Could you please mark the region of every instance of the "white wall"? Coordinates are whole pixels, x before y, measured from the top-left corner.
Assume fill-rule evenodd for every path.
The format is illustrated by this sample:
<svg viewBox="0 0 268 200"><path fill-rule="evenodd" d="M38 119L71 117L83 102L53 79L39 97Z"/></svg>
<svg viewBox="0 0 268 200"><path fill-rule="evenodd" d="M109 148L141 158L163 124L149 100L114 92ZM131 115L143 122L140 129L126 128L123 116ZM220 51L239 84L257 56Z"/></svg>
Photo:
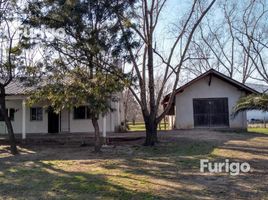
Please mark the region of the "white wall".
<svg viewBox="0 0 268 200"><path fill-rule="evenodd" d="M7 100L6 102L6 106L8 109L12 108L16 111L14 115L14 121L12 121L13 129L15 133L21 133L22 127L22 119L21 121L22 115L22 101L20 100ZM5 122L1 122L0 129L0 134L6 134L7 132L5 124Z"/></svg>
<svg viewBox="0 0 268 200"><path fill-rule="evenodd" d="M26 133L48 133L48 114L46 110L46 109L43 108L43 120L41 121L31 121L30 118L30 108L28 107L26 107ZM35 105L31 107L39 107L41 106Z"/></svg>
<svg viewBox="0 0 268 200"><path fill-rule="evenodd" d="M73 111L71 111L70 114L70 132L74 133L77 132L94 132L94 128L92 124L91 119L74 119L73 115ZM114 132L115 128L114 120L114 116L116 112L112 112L114 113L108 113L106 116L106 128L107 132ZM104 117L100 116L99 121L98 119L100 131L104 130L103 129L103 118Z"/></svg>
<svg viewBox="0 0 268 200"><path fill-rule="evenodd" d="M70 116L68 115L70 115L68 110L63 110L62 112L61 110L60 117L61 121L60 122L60 129L61 129L60 131L64 133L65 132L69 132L70 130L70 123L69 125L70 121Z"/></svg>
<svg viewBox="0 0 268 200"><path fill-rule="evenodd" d="M89 119L78 120L73 118L73 111L65 110L61 112L61 119L60 123L61 127L61 132L69 132L69 131L73 133L78 132L94 132L94 129L91 120ZM26 134L37 133L48 133L48 115L46 109L43 109L43 121L30 121L30 108L26 106ZM16 99L12 96L7 101L7 108L13 108L16 110L15 115L15 119L12 123L14 131L14 133L21 134L22 132L22 105L23 97L18 97L21 99ZM113 106L116 110L113 112L107 113L106 118L106 128L107 132L114 132L116 127L120 124L120 114L118 109L120 109L117 103L113 103ZM7 132L4 122L0 122L0 134L6 134ZM99 123L100 131L102 131L103 127L103 119L100 115ZM36 105L32 107L41 107Z"/></svg>
<svg viewBox="0 0 268 200"><path fill-rule="evenodd" d="M43 120L41 121L31 121L30 118L30 108L28 107L26 107L26 133L47 133L48 131L48 124L47 113L44 108L43 110ZM8 99L6 103L6 107L9 109L12 108L16 110L15 114L14 115L14 121L12 121L12 125L13 127L14 133L22 133L22 99ZM3 121L1 124L1 127L5 126ZM1 128L0 133L4 133L3 130L3 128ZM7 132L5 129L5 133L7 133Z"/></svg>
<svg viewBox="0 0 268 200"><path fill-rule="evenodd" d="M211 86L208 85L209 77L206 77L194 83L190 86L186 88L183 92L176 95L176 121L175 125L177 129L185 129L194 128L193 105L193 98L228 98L229 116L230 128L246 128L247 125L246 120L246 113L241 113L234 119L231 118L232 109L234 105L235 105L237 101L244 93L233 86L213 76L211 82Z"/></svg>
<svg viewBox="0 0 268 200"><path fill-rule="evenodd" d="M117 131L116 129L121 122L121 115L120 111L121 111L119 102L114 102L113 101L112 106L114 109L114 111L106 114L106 131L109 132L113 132ZM74 133L79 132L94 132L94 128L92 124L91 119L74 119L73 112L74 111L70 111L70 132ZM103 129L103 118L104 117L100 116L98 121L100 130L101 132Z"/></svg>

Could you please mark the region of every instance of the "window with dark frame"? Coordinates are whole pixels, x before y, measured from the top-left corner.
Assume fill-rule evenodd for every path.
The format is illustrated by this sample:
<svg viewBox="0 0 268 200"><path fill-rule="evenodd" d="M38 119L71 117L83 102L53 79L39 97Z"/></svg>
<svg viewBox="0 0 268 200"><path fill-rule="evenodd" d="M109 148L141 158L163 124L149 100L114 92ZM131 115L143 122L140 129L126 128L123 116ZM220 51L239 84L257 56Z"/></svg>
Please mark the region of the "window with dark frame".
<svg viewBox="0 0 268 200"><path fill-rule="evenodd" d="M82 106L74 108L73 117L75 119L89 119L90 117L89 113L88 108L87 106Z"/></svg>
<svg viewBox="0 0 268 200"><path fill-rule="evenodd" d="M42 121L43 119L43 111L42 107L34 107L30 108L30 120L33 121Z"/></svg>

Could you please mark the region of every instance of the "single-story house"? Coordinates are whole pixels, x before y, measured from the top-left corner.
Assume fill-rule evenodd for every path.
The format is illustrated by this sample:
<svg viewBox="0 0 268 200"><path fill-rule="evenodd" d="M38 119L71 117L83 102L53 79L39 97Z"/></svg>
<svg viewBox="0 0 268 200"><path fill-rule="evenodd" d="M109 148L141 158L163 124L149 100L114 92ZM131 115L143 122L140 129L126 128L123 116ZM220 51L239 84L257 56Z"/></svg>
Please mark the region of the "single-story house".
<svg viewBox="0 0 268 200"><path fill-rule="evenodd" d="M247 119L246 112L240 112L234 119L232 115L233 106L234 107L240 97L254 93L258 95L257 91L213 69L211 69L196 78L176 90L175 97L171 108L169 114L170 121L174 123L172 128L181 129L204 128L221 128L244 129L247 127ZM167 94L162 101L163 106L166 106L171 94Z"/></svg>
<svg viewBox="0 0 268 200"><path fill-rule="evenodd" d="M14 80L7 86L6 91L6 103L8 114L11 120L15 134L22 134L22 138L26 138L26 134L36 134L59 133L73 133L94 132L93 126L87 114L87 106L83 106L76 108L72 110L63 110L58 114L54 113L51 109L46 109L40 105L35 105L29 108L26 103L27 93L28 88L23 85L19 80ZM100 131L104 132L105 135L106 132L115 132L120 125L123 118L122 108L122 104L119 100L119 102L111 102L114 111L109 113L104 116L100 116L99 123ZM3 117L0 116L0 134L7 134L7 131Z"/></svg>

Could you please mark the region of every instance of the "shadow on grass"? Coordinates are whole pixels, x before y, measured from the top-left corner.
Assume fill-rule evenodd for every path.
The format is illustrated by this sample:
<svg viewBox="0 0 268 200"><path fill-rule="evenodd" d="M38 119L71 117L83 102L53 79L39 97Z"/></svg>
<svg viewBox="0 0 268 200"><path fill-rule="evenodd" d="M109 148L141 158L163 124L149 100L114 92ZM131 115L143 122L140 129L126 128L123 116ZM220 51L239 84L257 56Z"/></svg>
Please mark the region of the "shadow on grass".
<svg viewBox="0 0 268 200"><path fill-rule="evenodd" d="M33 166L30 167L26 167L22 165L14 167L14 166L6 164L2 165L6 170L1 170L0 181L0 192L1 198L7 199L11 198L18 199L91 199L160 199L157 195L128 189L119 185L113 183L107 179L104 175L79 172L69 172L56 168L51 165L40 162L35 162Z"/></svg>
<svg viewBox="0 0 268 200"><path fill-rule="evenodd" d="M234 150L238 148L247 154L247 150L236 144L226 144L230 139L226 138L219 141L196 140L187 138L178 138L170 140L168 139L160 143L155 147L146 147L139 145L117 146L119 147L108 149L104 149L102 154L92 154L87 148L62 146L36 147L28 147L34 154L23 154L17 157L4 158L0 158L0 196L5 198L52 199L202 199L235 198L246 199L255 197L260 199L267 194L267 188L263 187L266 183L267 173L264 169L261 174L252 174L234 177L227 174L203 174L199 172L199 163L201 158L216 160L224 160L228 155L224 157L212 155L216 148L227 148ZM244 140L249 140L257 136L247 135L233 134L232 139L238 140L242 138ZM56 163L64 163L73 167L77 165L75 169L67 170ZM258 168L260 162L265 164L265 159L258 159L254 165ZM249 152L257 154L262 149L260 146L259 151L253 152L248 148ZM96 168L96 170L88 170L92 168ZM243 157L239 160L243 161ZM252 184L252 188L248 187Z"/></svg>
<svg viewBox="0 0 268 200"><path fill-rule="evenodd" d="M23 154L18 157L0 158L0 196L7 198L34 198L39 197L42 199L59 198L80 199L107 199L164 199L169 197L178 198L190 198L192 188L188 187L183 190L179 187L181 184L178 176L180 169L198 167L198 160L192 156L207 156L212 150L215 147L209 143L205 142L201 144L197 142L184 140L184 142L162 142L156 147L146 147L137 145L125 147L119 147L97 155L89 152L87 148L83 148L73 147L69 149L62 147L46 150L35 148L31 149L35 154ZM104 173L101 172L96 174L92 171L82 170L77 165L77 171L67 171L59 166L55 167L55 162L60 163L60 162L77 161L71 165L78 164L89 167L97 164L98 168L104 169ZM149 187L162 188L163 191L152 191ZM195 193L201 195L202 189ZM170 191L174 192L171 196ZM109 171L113 172L110 175Z"/></svg>

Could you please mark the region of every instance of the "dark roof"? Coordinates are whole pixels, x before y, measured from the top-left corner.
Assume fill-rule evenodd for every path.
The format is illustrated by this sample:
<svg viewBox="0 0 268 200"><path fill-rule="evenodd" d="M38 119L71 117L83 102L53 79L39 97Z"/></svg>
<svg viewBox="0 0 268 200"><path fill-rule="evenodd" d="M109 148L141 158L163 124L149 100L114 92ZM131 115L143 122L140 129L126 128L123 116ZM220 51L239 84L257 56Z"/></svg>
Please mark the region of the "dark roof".
<svg viewBox="0 0 268 200"><path fill-rule="evenodd" d="M212 75L234 86L238 88L247 92L248 93L252 93L256 94L260 93L256 90L250 87L235 80L213 69L211 69L206 72L195 78L189 82L182 86L177 89L176 88L175 94L177 94L181 92L183 92L183 90L190 86L194 83L202 79L207 76ZM162 102L162 104L163 104L167 103L170 97L171 93L169 93L169 94L165 96Z"/></svg>

